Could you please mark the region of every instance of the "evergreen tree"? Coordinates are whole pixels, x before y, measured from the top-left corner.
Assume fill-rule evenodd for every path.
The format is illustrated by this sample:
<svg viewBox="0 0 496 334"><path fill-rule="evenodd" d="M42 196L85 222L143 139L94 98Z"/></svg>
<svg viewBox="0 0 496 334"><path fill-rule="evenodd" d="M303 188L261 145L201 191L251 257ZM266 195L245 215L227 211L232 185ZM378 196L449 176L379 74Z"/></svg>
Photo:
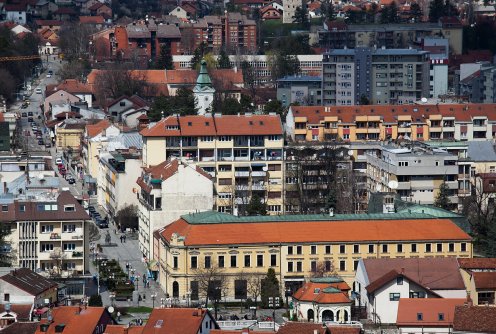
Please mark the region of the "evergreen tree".
<svg viewBox="0 0 496 334"><path fill-rule="evenodd" d="M218 63L218 67L222 69L228 69L232 68L229 58L225 50L223 49L222 49L219 54L219 57L217 63Z"/></svg>
<svg viewBox="0 0 496 334"><path fill-rule="evenodd" d="M434 203L434 206L447 210L450 210L451 204L449 198L449 189L447 185L445 180L444 179L440 186L439 190Z"/></svg>
<svg viewBox="0 0 496 334"><path fill-rule="evenodd" d="M269 297L280 297L280 286L274 268L269 268L267 272L267 276L262 280L261 295L262 304L267 308L268 304Z"/></svg>
<svg viewBox="0 0 496 334"><path fill-rule="evenodd" d="M421 8L419 4L415 2L411 4L410 9L410 16L416 24L417 23L422 21L423 13Z"/></svg>
<svg viewBox="0 0 496 334"><path fill-rule="evenodd" d="M309 28L310 24L307 11L306 6L300 6L296 8L295 13L293 17L293 22L299 24L305 29Z"/></svg>
<svg viewBox="0 0 496 334"><path fill-rule="evenodd" d="M199 65L201 61L204 57L207 52L207 44L204 42L202 42L194 51L192 60L191 61L191 67L192 69L196 69Z"/></svg>
<svg viewBox="0 0 496 334"><path fill-rule="evenodd" d="M394 1L389 5L384 7L381 12L380 21L383 24L392 23L396 23L399 21L398 10L396 3Z"/></svg>
<svg viewBox="0 0 496 334"><path fill-rule="evenodd" d="M329 21L332 21L336 19L336 13L335 13L333 4L331 0L326 0L322 3L321 8L321 10L324 18Z"/></svg>
<svg viewBox="0 0 496 334"><path fill-rule="evenodd" d="M262 216L267 214L266 205L266 204L262 202L261 198L257 195L252 195L251 199L246 208L246 213L250 216L256 216L254 215Z"/></svg>
<svg viewBox="0 0 496 334"><path fill-rule="evenodd" d="M215 111L216 113L220 113L224 115L237 115L237 114L242 112L242 107L240 103L234 98L228 97L218 102L217 106L218 106Z"/></svg>
<svg viewBox="0 0 496 334"><path fill-rule="evenodd" d="M165 69L170 70L174 69L173 60L171 53L170 44L168 43L164 43L166 44L161 45L160 52L160 54L155 63L153 67L156 69Z"/></svg>
<svg viewBox="0 0 496 334"><path fill-rule="evenodd" d="M103 304L102 300L101 295L92 295L89 300L88 302L88 306L92 306L101 307L103 306Z"/></svg>

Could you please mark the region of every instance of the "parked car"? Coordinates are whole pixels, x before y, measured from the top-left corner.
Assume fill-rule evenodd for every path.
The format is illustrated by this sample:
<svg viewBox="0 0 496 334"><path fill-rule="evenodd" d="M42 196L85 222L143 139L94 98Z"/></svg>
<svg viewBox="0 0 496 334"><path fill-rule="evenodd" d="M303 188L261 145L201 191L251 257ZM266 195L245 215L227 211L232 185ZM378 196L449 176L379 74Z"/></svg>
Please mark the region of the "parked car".
<svg viewBox="0 0 496 334"><path fill-rule="evenodd" d="M76 180L71 176L67 178L67 182L70 184L75 184L76 182Z"/></svg>
<svg viewBox="0 0 496 334"><path fill-rule="evenodd" d="M38 145L44 145L44 141L41 139L38 140Z"/></svg>
<svg viewBox="0 0 496 334"><path fill-rule="evenodd" d="M48 142L45 143L45 148L51 148L51 144Z"/></svg>
<svg viewBox="0 0 496 334"><path fill-rule="evenodd" d="M29 104L30 103L25 102L23 104L22 102L21 109L25 109L28 108Z"/></svg>
<svg viewBox="0 0 496 334"><path fill-rule="evenodd" d="M97 226L100 228L108 228L108 223L104 221L99 221L98 223L97 221Z"/></svg>
<svg viewBox="0 0 496 334"><path fill-rule="evenodd" d="M32 117L33 116L33 112L28 112L28 116Z"/></svg>
<svg viewBox="0 0 496 334"><path fill-rule="evenodd" d="M27 113L25 112L24 112L20 115L23 117L27 117Z"/></svg>
<svg viewBox="0 0 496 334"><path fill-rule="evenodd" d="M42 89L40 88L36 88L35 92L37 93L35 94L42 94Z"/></svg>
<svg viewBox="0 0 496 334"><path fill-rule="evenodd" d="M31 122L35 122L34 121L32 117L29 117L28 120L28 122L33 123Z"/></svg>
<svg viewBox="0 0 496 334"><path fill-rule="evenodd" d="M55 163L58 165L62 165L63 162L61 158L56 158Z"/></svg>

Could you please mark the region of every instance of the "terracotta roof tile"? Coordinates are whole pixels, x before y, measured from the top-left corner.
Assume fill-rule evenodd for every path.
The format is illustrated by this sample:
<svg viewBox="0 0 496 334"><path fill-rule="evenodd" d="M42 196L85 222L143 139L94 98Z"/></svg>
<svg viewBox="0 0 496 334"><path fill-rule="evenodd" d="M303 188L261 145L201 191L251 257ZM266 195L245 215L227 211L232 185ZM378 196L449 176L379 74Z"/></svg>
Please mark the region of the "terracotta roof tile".
<svg viewBox="0 0 496 334"><path fill-rule="evenodd" d="M56 287L57 283L53 281L49 280L38 274L26 268L19 268L21 269L12 270L10 273L0 277L0 279L30 294L30 295L37 296L41 294L46 291Z"/></svg>
<svg viewBox="0 0 496 334"><path fill-rule="evenodd" d="M65 325L63 332L65 334L93 334L98 323L107 311L104 307L89 307L81 309L79 306L65 306L52 309L52 315L53 321L46 332L41 332L39 325L35 334L56 334L55 326L61 324ZM40 324L48 323L46 319L43 319ZM113 323L109 315L107 323Z"/></svg>
<svg viewBox="0 0 496 334"><path fill-rule="evenodd" d="M329 325L326 327L324 327L319 323L291 322L287 322L282 326L280 327L277 333L280 334L312 334L316 332L319 334L360 334L360 327L345 326L341 325L337 326Z"/></svg>
<svg viewBox="0 0 496 334"><path fill-rule="evenodd" d="M489 289L496 290L496 272L473 272L473 278L475 282L475 285L476 289Z"/></svg>
<svg viewBox="0 0 496 334"><path fill-rule="evenodd" d="M75 79L67 79L57 86L58 91L59 90L64 90L72 94L82 93L91 94L92 92L91 88L90 86Z"/></svg>
<svg viewBox="0 0 496 334"><path fill-rule="evenodd" d="M460 268L467 269L496 269L496 258L459 258L458 261Z"/></svg>
<svg viewBox="0 0 496 334"><path fill-rule="evenodd" d="M105 22L103 17L101 16L79 16L79 19L80 23L87 24L102 24Z"/></svg>
<svg viewBox="0 0 496 334"><path fill-rule="evenodd" d="M196 334L200 331L202 322L208 311L204 310L199 310L195 308L172 308L164 309L155 308L152 311L142 333L145 334ZM218 327L215 323L215 328L219 328Z"/></svg>
<svg viewBox="0 0 496 334"><path fill-rule="evenodd" d="M35 332L38 325L38 323L36 322L16 322L1 330L3 334L30 334Z"/></svg>
<svg viewBox="0 0 496 334"><path fill-rule="evenodd" d="M110 121L106 120L102 120L95 124L90 124L86 125L86 132L88 136L88 137L92 138L96 136L102 132L104 130L111 126L111 125Z"/></svg>
<svg viewBox="0 0 496 334"><path fill-rule="evenodd" d="M299 301L314 302L322 304L341 304L352 303L348 296L346 292L341 291L340 286L343 286L343 284L335 283L322 283L306 282L301 288L297 290L293 296L293 298L299 300ZM345 282L341 282L348 288L345 291L349 290L349 286ZM334 289L327 289L332 288Z"/></svg>
<svg viewBox="0 0 496 334"><path fill-rule="evenodd" d="M271 243L316 242L324 241L328 242L359 241L371 241L382 240L387 241L434 240L470 240L469 236L448 219L391 220L349 221L308 221L247 223L243 222L233 223L221 223L189 224L182 218L167 226L162 232L162 236L168 241L173 233L177 233L185 237L185 245L240 244Z"/></svg>
<svg viewBox="0 0 496 334"><path fill-rule="evenodd" d="M144 327L145 326L133 326L129 327L126 325L107 325L105 329L103 334L142 334Z"/></svg>
<svg viewBox="0 0 496 334"><path fill-rule="evenodd" d="M379 259L363 259L364 264L370 284L389 273L392 277L402 272L411 279L433 290L441 289L464 290L465 286L459 270L457 259L453 258L395 258L393 259L385 258ZM436 227L436 234L443 234ZM453 225L449 230L458 230ZM429 220L420 220L424 222Z"/></svg>
<svg viewBox="0 0 496 334"><path fill-rule="evenodd" d="M455 311L453 328L455 331L459 331L475 333L496 333L496 307L478 306L456 306Z"/></svg>
<svg viewBox="0 0 496 334"><path fill-rule="evenodd" d="M397 326L414 326L447 327L452 325L456 306L463 305L466 299L436 298L425 298L421 299L417 298L401 298L398 305ZM422 320L418 320L417 316L418 312L422 314ZM439 317L441 313L443 317Z"/></svg>
<svg viewBox="0 0 496 334"><path fill-rule="evenodd" d="M31 304L11 304L11 311L17 314L17 321L29 321L31 317L31 310L34 306ZM0 313L6 312L5 308L5 304L0 304ZM4 333L4 330L2 330L2 334Z"/></svg>

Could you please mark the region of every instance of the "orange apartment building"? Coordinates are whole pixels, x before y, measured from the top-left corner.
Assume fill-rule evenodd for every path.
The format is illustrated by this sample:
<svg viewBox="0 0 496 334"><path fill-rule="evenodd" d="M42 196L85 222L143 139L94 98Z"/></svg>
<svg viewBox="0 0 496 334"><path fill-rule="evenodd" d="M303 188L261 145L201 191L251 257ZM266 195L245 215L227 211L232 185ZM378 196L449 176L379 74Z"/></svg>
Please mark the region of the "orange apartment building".
<svg viewBox="0 0 496 334"><path fill-rule="evenodd" d="M375 141L401 138L420 141L435 140L445 140L461 141L494 139L496 134L496 104L454 104L420 105L379 105L353 106L291 106L286 119L286 130L289 137L296 141L309 141L342 140L346 142L361 141Z"/></svg>

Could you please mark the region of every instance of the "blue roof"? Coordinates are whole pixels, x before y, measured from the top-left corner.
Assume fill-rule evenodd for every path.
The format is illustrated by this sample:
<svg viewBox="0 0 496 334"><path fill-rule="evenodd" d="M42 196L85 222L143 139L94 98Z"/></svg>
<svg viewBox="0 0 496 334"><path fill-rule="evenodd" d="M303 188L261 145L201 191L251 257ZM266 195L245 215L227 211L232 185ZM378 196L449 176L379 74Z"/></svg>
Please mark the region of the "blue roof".
<svg viewBox="0 0 496 334"><path fill-rule="evenodd" d="M468 145L468 158L473 161L496 161L496 153L492 142L488 141L471 141Z"/></svg>

